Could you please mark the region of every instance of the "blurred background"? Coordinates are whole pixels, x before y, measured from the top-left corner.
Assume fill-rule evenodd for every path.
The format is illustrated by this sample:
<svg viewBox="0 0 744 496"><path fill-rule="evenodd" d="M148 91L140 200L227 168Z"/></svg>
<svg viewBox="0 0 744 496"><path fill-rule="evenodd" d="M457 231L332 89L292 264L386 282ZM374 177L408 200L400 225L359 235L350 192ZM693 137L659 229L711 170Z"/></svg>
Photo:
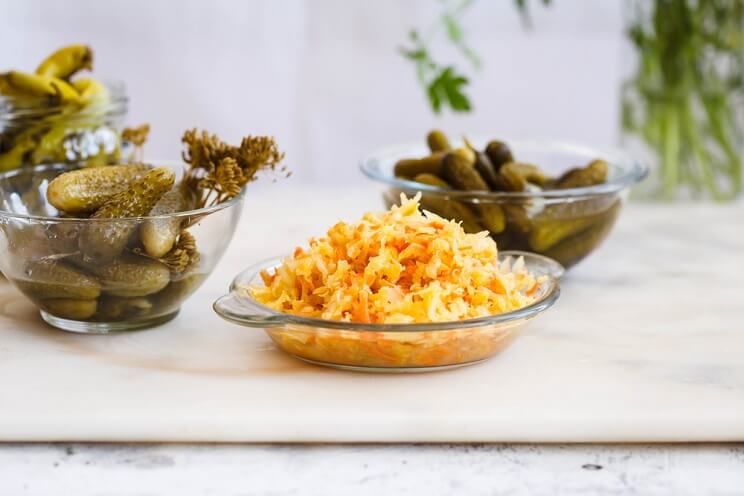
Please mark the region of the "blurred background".
<svg viewBox="0 0 744 496"><path fill-rule="evenodd" d="M546 7L536 0L528 5L532 28L528 28L511 0L475 2L461 18L469 46L483 59L480 71L466 65L444 37L435 38L430 47L442 62L455 61L471 78L468 93L473 103L472 113L435 116L416 78L414 65L398 53L412 28L427 32L442 14L443 2L428 0L378 0L374 1L322 0L245 1L229 0L194 1L138 0L119 1L69 0L64 2L4 0L0 20L0 44L2 67L30 70L52 50L69 43L88 43L95 51L94 75L103 80L125 80L130 100L128 125L150 122L152 129L145 153L148 157L177 158L181 149L180 138L185 128L203 127L233 142L246 134L274 134L287 153L287 162L294 172L292 182L364 183L356 167L360 158L375 148L392 143L422 140L426 130L435 126L457 133L476 133L536 138L554 138L602 146L616 145L620 137L620 85L624 61L633 51L623 37L623 0L561 0Z"/></svg>

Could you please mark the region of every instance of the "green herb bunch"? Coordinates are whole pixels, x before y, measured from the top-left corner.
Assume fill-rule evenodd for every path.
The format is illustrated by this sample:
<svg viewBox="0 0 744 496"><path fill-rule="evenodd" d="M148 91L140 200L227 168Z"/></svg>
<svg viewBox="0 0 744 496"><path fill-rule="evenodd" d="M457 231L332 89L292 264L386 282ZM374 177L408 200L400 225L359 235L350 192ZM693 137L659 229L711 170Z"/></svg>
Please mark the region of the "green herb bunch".
<svg viewBox="0 0 744 496"><path fill-rule="evenodd" d="M736 197L742 190L742 132L740 120L744 108L744 0L628 0L629 29L627 35L638 53L638 62L633 75L623 85L622 106L623 127L627 135L641 139L656 156L659 167L658 186L664 198L671 199L683 191L696 195L706 194L719 201Z"/></svg>
<svg viewBox="0 0 744 496"><path fill-rule="evenodd" d="M455 64L441 64L434 59L430 45L444 30L447 39L468 62L471 69L479 70L481 66L480 58L474 50L468 45L462 23L462 18L474 3L474 0L442 0L443 12L439 17L438 21L424 36L415 28L409 32L409 46L400 49L402 55L413 62L416 68L417 79L424 90L433 111L438 114L448 106L453 112L469 112L472 108L472 102L465 92L470 80ZM530 21L527 0L514 0L526 27L530 27ZM551 0L540 0L545 5L550 4Z"/></svg>

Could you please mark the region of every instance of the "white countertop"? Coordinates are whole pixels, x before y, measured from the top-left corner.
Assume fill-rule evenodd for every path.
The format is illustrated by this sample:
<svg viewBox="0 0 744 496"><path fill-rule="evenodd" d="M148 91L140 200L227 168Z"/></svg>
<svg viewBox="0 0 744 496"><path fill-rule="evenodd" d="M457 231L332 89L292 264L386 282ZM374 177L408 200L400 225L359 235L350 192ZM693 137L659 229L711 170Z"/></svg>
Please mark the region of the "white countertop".
<svg viewBox="0 0 744 496"><path fill-rule="evenodd" d="M557 492L677 494L724 493L744 485L744 448L730 445L625 446L437 445L356 446L20 445L0 445L0 494L53 494L56 486L82 491L84 482L94 480L101 490L89 494L159 494L176 487L180 494L296 494L299 488L315 487L318 494L384 494L395 487L413 494L490 494L494 491L551 495ZM730 295L744 292L744 268L741 207L677 206L672 217L662 212L670 207L633 205L621 217L619 226L603 248L569 275L562 301L601 301L609 284L623 300L624 310L631 317L645 297L641 292L649 281L648 267L657 269L666 281L645 312L662 311L670 325L648 335L641 319L637 327L614 333L583 334L581 328L551 336L544 328L492 366L498 368L534 352L549 360L543 345L553 343L556 353L566 353L574 380L570 397L613 422L607 402L615 400L600 387L604 382L618 395L624 385L634 384L626 393L632 411L644 412L635 419L617 416L617 430L609 433L600 421L585 439L600 438L633 441L632 432L641 432L641 439L658 429L658 439L726 439L727 431L739 440L744 423L744 349L735 331L744 308L730 305ZM248 238L234 245L213 277L226 280L243 265L276 252L278 246L298 243L338 216L317 200L329 196L317 192L310 195L298 194L261 238ZM375 208L375 195L352 191L334 197L337 203L348 207L344 217L350 220L367 208ZM266 195L250 199L246 216L255 215ZM580 439L580 418L574 416L567 439ZM579 322L557 308L552 321L553 327L562 326L561 319ZM548 382L565 376L566 370L540 371ZM610 360L615 366L592 372L591 363ZM582 400L577 389L587 385L594 396ZM526 411L519 433L529 426L534 412ZM561 434L546 438L549 428L535 430L545 440L560 440ZM558 396L544 390L554 409L559 406ZM507 431L497 429L488 434L492 441ZM713 297L707 290L721 290L722 299ZM187 363L203 356L187 354ZM212 299L216 288L201 296ZM672 352L659 360L659 351Z"/></svg>

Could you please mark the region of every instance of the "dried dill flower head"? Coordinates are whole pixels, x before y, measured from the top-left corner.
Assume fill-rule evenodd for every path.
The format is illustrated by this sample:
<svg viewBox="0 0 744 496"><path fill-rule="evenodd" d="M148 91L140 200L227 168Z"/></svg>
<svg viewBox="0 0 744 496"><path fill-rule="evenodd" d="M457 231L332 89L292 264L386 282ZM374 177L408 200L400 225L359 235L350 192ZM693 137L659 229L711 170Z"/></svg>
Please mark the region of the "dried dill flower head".
<svg viewBox="0 0 744 496"><path fill-rule="evenodd" d="M245 136L239 146L232 146L222 141L216 135L194 129L185 132L182 138L185 148L182 154L183 159L188 165L184 179L184 183L195 192L200 207L217 204L236 196L247 183L255 179L257 172L261 170L276 170L279 166L282 173L287 171L280 164L284 157L284 153L280 152L274 138L263 136Z"/></svg>
<svg viewBox="0 0 744 496"><path fill-rule="evenodd" d="M196 241L193 235L186 230L182 230L179 235L178 241L171 251L159 260L166 265L173 273L181 273L185 272L190 268L196 265L199 261L200 256L196 246Z"/></svg>

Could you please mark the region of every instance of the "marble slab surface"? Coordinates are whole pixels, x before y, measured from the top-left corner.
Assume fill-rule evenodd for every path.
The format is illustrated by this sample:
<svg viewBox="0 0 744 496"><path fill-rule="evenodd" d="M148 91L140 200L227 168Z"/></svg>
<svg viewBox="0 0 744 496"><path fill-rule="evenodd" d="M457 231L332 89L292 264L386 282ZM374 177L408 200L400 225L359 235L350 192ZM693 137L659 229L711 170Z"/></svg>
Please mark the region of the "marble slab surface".
<svg viewBox="0 0 744 496"><path fill-rule="evenodd" d="M380 193L368 188L323 191L264 185L250 192L240 231L221 264L175 321L153 330L110 336L79 336L46 327L29 302L6 283L0 284L0 441L426 442L554 442L725 441L744 440L744 207L630 205L622 214L618 226L600 250L565 277L561 300L506 351L484 364L452 371L414 375L381 375L341 372L305 364L278 353L263 333L227 324L211 312L211 302L224 292L233 274L255 261L288 251L342 217L351 221L368 208L380 208ZM292 198L278 206L270 199Z"/></svg>

